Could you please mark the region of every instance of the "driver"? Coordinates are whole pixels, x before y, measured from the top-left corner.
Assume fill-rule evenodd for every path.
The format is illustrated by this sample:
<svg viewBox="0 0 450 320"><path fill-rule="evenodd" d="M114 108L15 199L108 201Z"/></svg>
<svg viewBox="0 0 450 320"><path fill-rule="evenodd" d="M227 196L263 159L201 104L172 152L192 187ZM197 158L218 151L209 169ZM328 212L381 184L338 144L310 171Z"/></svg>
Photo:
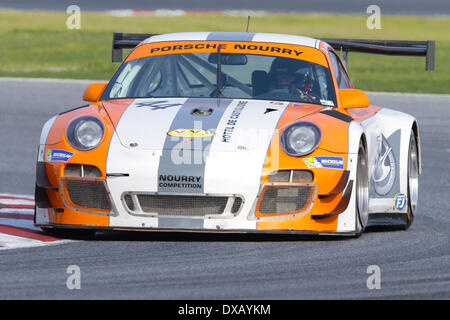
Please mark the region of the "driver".
<svg viewBox="0 0 450 320"><path fill-rule="evenodd" d="M292 94L305 100L310 100L314 98L307 93L312 89L309 79L308 71L308 63L304 61L277 57L272 63L269 73L269 92L276 93L274 92Z"/></svg>

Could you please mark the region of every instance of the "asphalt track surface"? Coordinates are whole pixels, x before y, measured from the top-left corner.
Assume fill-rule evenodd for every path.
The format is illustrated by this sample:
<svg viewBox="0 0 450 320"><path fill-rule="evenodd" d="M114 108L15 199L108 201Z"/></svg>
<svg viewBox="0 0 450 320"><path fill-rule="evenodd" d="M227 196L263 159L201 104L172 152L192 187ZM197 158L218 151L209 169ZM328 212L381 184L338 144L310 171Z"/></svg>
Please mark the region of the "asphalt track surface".
<svg viewBox="0 0 450 320"><path fill-rule="evenodd" d="M418 95L371 93L370 98L372 103L412 113L419 120L423 153L423 174L420 180L420 195L417 217L408 232L373 228L358 239L279 236L118 232L99 234L95 237L52 246L14 249L0 251L0 299L278 299L450 299L450 219L448 196L450 192L449 171L450 146L448 140L450 121L450 95ZM0 178L0 192L27 194L33 193L36 150L41 125L54 114L83 103L80 98L87 81L44 81L0 79ZM66 285L69 276L66 272L70 264L79 266L81 274L81 290L69 290ZM369 290L367 286L368 268L373 265L379 266L381 273L381 288Z"/></svg>
<svg viewBox="0 0 450 320"><path fill-rule="evenodd" d="M339 1L333 0L253 0L242 1L240 0L224 0L220 1L216 0L153 0L149 1L139 0L101 0L97 1L87 0L0 0L0 8L6 8L26 10L46 10L65 11L68 6L74 4L80 6L81 10L98 11L125 9L151 10L160 9L204 10L258 10L278 12L319 12L353 14L366 14L367 7L370 5L379 5L382 14L431 15L450 15L450 2L446 0L346 0Z"/></svg>

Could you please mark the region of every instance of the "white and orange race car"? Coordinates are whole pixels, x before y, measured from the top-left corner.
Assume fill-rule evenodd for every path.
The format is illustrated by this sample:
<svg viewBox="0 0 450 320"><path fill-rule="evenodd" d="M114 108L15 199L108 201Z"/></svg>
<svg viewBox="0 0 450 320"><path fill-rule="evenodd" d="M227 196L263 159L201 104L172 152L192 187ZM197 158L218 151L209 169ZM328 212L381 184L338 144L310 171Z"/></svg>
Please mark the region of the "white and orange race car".
<svg viewBox="0 0 450 320"><path fill-rule="evenodd" d="M290 35L253 33L196 32L158 35L114 34L113 61L122 60L122 49L134 48L108 84L92 84L86 89L83 99L92 103L59 114L46 122L41 133L36 174L36 198L35 224L48 232L115 230L174 230L179 231L300 233L354 235L359 236L369 224L392 224L405 229L412 224L418 197L418 177L421 171L418 123L414 117L404 113L371 105L365 93L354 88L336 51L342 50L345 59L350 51L399 55L427 55L427 68L433 68L433 42L342 40L322 40Z"/></svg>

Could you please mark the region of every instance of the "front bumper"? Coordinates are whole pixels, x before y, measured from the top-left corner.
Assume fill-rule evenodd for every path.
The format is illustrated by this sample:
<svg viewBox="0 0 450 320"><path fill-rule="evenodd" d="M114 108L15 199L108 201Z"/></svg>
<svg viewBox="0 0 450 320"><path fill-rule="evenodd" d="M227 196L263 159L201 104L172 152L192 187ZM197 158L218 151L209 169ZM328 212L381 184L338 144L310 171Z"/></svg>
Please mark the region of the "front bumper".
<svg viewBox="0 0 450 320"><path fill-rule="evenodd" d="M245 184L232 183L226 179L227 171L217 180L224 179L220 192L210 192L188 195L164 193L157 193L151 189L136 191L133 175L114 175L108 176L104 173L99 177L67 177L64 173L64 163L45 163L46 174L50 173L47 186L36 186L41 191L45 189L49 204L48 208L37 206L35 222L38 226L47 227L88 228L102 230L144 230L247 233L262 232L277 233L352 234L354 217L354 196L353 187L354 173L351 164L357 162L352 155L348 155L348 164L345 170L310 169L314 174L314 180L308 183L276 182L268 181L269 172L263 171L259 188L253 190ZM163 196L168 204L172 201L170 197L225 197L221 212L207 212L197 216L193 210L187 215L179 210L174 214L155 213L145 207L137 200L139 195ZM280 195L289 198L289 188L301 187L311 189L310 199L299 205L291 212L268 213L271 204L266 204L266 209L262 210L263 200L269 188L284 188ZM104 188L104 196L109 201L106 206L83 207L73 199L67 187L67 181L95 184ZM141 181L151 178L140 176ZM238 198L240 203L236 204Z"/></svg>

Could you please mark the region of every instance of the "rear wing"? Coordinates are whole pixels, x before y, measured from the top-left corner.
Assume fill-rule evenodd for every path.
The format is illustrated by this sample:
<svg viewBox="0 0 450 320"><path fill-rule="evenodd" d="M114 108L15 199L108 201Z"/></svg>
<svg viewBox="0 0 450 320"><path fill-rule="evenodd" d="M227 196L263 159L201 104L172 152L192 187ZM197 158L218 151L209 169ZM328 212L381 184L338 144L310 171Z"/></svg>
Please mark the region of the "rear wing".
<svg viewBox="0 0 450 320"><path fill-rule="evenodd" d="M120 33L114 32L113 36L112 51L112 62L122 62L123 56L122 49L132 49L136 47L139 43L148 38L157 35L155 34L134 34Z"/></svg>
<svg viewBox="0 0 450 320"><path fill-rule="evenodd" d="M325 42L326 42L330 45L337 51L341 51L346 67L348 62L348 52L355 52L387 55L396 56L424 56L426 59L426 71L434 70L435 56L435 40L421 41L384 40L370 40L348 39L320 39Z"/></svg>
<svg viewBox="0 0 450 320"><path fill-rule="evenodd" d="M348 62L348 52L356 52L387 55L398 56L422 56L426 57L426 70L434 70L435 50L435 40L426 41L376 40L335 39L320 39L331 45L337 51L341 51L346 67ZM123 59L123 49L133 49L144 40L158 34L140 34L114 33L112 47L112 62L121 62Z"/></svg>

